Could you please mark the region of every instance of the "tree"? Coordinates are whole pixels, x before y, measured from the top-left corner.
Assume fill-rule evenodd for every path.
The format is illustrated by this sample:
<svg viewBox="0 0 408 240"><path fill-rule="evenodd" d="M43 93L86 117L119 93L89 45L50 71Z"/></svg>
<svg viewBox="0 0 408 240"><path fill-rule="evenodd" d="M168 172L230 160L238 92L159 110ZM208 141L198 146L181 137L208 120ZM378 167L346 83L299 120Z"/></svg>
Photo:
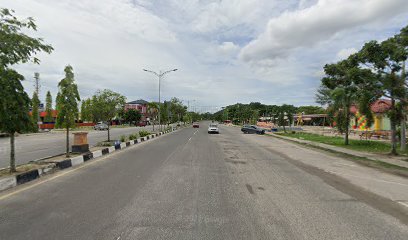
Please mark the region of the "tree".
<svg viewBox="0 0 408 240"><path fill-rule="evenodd" d="M158 115L158 103L153 102L149 102L151 103L148 103L147 108L148 106L148 113L153 125L153 132L155 129L155 122Z"/></svg>
<svg viewBox="0 0 408 240"><path fill-rule="evenodd" d="M345 133L344 141L345 145L349 145L349 129L351 114L350 109L353 104L365 99L363 96L368 94L373 97L373 92L376 88L375 78L370 70L360 68L359 55L353 54L346 59L334 64L326 64L324 70L326 75L322 80L322 85L320 95L322 102L326 101L330 103L331 111L335 116L337 127L340 132ZM327 99L328 96L331 100Z"/></svg>
<svg viewBox="0 0 408 240"><path fill-rule="evenodd" d="M39 107L40 101L38 97L38 95L36 91L34 91L31 104L32 106L32 116L31 114L33 130L34 132L38 132L39 113Z"/></svg>
<svg viewBox="0 0 408 240"><path fill-rule="evenodd" d="M21 20L14 16L14 11L4 8L0 8L0 72L1 86L0 90L1 94L0 101L1 105L0 112L0 130L10 134L10 172L16 171L15 166L15 158L14 137L16 132L26 131L32 127L30 117L28 116L30 100L21 83L25 78L14 70L8 68L12 65L31 61L37 64L39 63L39 59L35 57L35 54L41 52L51 53L53 49L50 45L44 44L42 38L33 38L26 34L31 30L37 31L37 26L32 18Z"/></svg>
<svg viewBox="0 0 408 240"><path fill-rule="evenodd" d="M397 125L401 120L401 114L398 113L397 102L401 101L406 102L406 95L405 80L401 73L403 65L407 58L408 53L396 36L379 43L376 41L371 41L365 44L359 53L362 64L367 68L373 71L378 77L379 83L381 84L383 91L382 95L391 99L391 107L388 113L391 123L391 154L396 155L397 153L396 149L397 145L396 135Z"/></svg>
<svg viewBox="0 0 408 240"><path fill-rule="evenodd" d="M90 98L86 98L88 99L82 100L81 105L81 120L83 121L87 121L92 122L94 120L92 112L92 100Z"/></svg>
<svg viewBox="0 0 408 240"><path fill-rule="evenodd" d="M40 60L34 56L36 53L41 52L51 53L53 49L51 45L45 44L41 38L33 38L27 35L28 30L36 31L37 27L33 18L28 18L24 20L21 20L14 16L14 11L4 8L0 8L0 68L4 68L19 63L25 63L31 61L38 64Z"/></svg>
<svg viewBox="0 0 408 240"><path fill-rule="evenodd" d="M285 125L291 126L293 122L294 114L296 111L296 107L295 107L292 105L283 104L282 106L278 107L275 117L277 118L278 125L283 127L284 131L285 133L286 131Z"/></svg>
<svg viewBox="0 0 408 240"><path fill-rule="evenodd" d="M124 114L124 118L125 122L129 123L131 125L133 123L135 124L140 121L142 116L140 112L138 110L132 109L128 109Z"/></svg>
<svg viewBox="0 0 408 240"><path fill-rule="evenodd" d="M44 120L44 122L48 122L48 123L53 121L52 114L52 97L50 91L47 91L46 98L46 105L45 110L46 114Z"/></svg>
<svg viewBox="0 0 408 240"><path fill-rule="evenodd" d="M100 121L104 121L108 122L108 140L110 143L110 125L113 118L117 116L120 110L123 109L126 101L126 98L120 94L115 92L108 89L105 89L101 91L99 90L92 98L92 109L94 120Z"/></svg>
<svg viewBox="0 0 408 240"><path fill-rule="evenodd" d="M78 116L78 103L80 99L78 88L75 82L73 70L72 66L69 65L64 68L65 74L65 78L60 81L58 85L59 91L56 100L56 108L58 112L56 124L58 128L59 127L66 128L66 157L69 157L70 153L69 148L69 129L75 126L75 121Z"/></svg>
<svg viewBox="0 0 408 240"><path fill-rule="evenodd" d="M10 134L10 172L16 172L15 159L15 133L19 133L31 130L32 124L29 114L30 99L23 87L21 83L25 78L12 69L0 67L0 116L0 131Z"/></svg>

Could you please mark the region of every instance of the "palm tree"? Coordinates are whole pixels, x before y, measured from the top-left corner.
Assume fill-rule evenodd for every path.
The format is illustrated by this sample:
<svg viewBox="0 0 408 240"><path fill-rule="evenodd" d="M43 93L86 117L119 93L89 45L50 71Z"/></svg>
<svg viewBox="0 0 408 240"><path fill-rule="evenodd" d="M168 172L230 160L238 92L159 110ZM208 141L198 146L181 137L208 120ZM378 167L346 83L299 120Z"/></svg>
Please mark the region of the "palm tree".
<svg viewBox="0 0 408 240"><path fill-rule="evenodd" d="M147 105L149 117L152 119L153 127L153 132L155 129L155 121L157 116L158 110L158 104L154 102L151 102Z"/></svg>

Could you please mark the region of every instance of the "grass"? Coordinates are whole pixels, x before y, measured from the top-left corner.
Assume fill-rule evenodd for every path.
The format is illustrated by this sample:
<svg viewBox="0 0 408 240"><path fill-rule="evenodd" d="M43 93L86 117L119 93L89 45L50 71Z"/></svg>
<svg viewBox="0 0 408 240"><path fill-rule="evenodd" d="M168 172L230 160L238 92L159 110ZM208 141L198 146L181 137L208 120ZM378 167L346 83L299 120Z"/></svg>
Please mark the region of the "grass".
<svg viewBox="0 0 408 240"><path fill-rule="evenodd" d="M344 148L352 150L368 152L373 153L389 153L391 148L391 144L386 142L377 141L371 140L363 140L349 139L349 145L344 145L344 137L324 136L315 134L299 132L295 133L278 133L279 135L294 138L327 144L330 145ZM398 152L401 154L407 154L407 152Z"/></svg>

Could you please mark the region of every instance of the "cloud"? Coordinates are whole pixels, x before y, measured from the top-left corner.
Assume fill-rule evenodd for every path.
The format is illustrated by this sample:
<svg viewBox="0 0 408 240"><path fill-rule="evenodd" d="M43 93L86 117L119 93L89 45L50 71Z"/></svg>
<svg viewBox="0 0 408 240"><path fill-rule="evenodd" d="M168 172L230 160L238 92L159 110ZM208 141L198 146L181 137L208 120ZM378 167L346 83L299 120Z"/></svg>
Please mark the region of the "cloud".
<svg viewBox="0 0 408 240"><path fill-rule="evenodd" d="M15 9L19 17L33 16L36 20L40 31L31 34L43 38L56 49L51 55L40 54L41 65L25 64L14 67L27 78L24 84L27 92L32 96L34 72L40 72L42 84L41 97L44 101L46 91L50 90L54 98L57 93L57 84L63 77L63 70L66 64L72 64L82 98L89 97L98 89L108 88L121 93L131 100L139 99L158 100L158 82L155 76L142 71L143 67L155 71L179 68L177 72L166 75L162 82L162 99L168 99L175 96L185 100L196 100L195 104L203 106L231 104L237 102L259 101L272 104L287 103L298 104L311 104L314 100L314 89L319 85L321 68L325 63L338 60L338 55L345 56L354 49L359 49L364 42L373 39L383 39L396 33L408 21L408 14L392 17L407 8L403 3L397 10L396 4L403 1L355 0L328 0L324 1L312 0L207 0L90 0L82 1L60 0L2 0L2 6ZM382 24L371 24L378 21Z"/></svg>
<svg viewBox="0 0 408 240"><path fill-rule="evenodd" d="M270 19L264 32L242 49L240 54L240 58L245 61L250 61L262 59L270 59L287 56L293 50L300 47L308 47L313 46L320 42L328 40L338 32L374 21L378 21L391 18L408 10L408 5L405 0L390 0L386 1L380 0L355 0L351 1L337 0L320 0L315 4L308 8L284 13L277 17Z"/></svg>
<svg viewBox="0 0 408 240"><path fill-rule="evenodd" d="M337 57L341 60L341 59L345 59L349 57L350 55L355 53L359 51L358 50L354 48L345 48L347 49L342 49L337 53Z"/></svg>
<svg viewBox="0 0 408 240"><path fill-rule="evenodd" d="M238 51L239 50L239 46L234 44L233 42L223 42L222 44L218 46L218 52L224 55L229 55L234 53Z"/></svg>

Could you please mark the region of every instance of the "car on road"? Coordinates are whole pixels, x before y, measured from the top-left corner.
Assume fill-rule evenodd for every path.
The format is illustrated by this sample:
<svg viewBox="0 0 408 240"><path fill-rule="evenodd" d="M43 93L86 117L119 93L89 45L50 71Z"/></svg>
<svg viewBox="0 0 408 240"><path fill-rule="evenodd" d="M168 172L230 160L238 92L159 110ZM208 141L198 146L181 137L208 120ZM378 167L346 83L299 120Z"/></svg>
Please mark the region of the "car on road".
<svg viewBox="0 0 408 240"><path fill-rule="evenodd" d="M212 125L211 123L208 128L208 132L209 134L216 133L214 134L219 134L219 129L217 124L212 123Z"/></svg>
<svg viewBox="0 0 408 240"><path fill-rule="evenodd" d="M258 127L254 125L244 125L241 129L241 131L245 134L252 133L261 134L265 134L265 130Z"/></svg>
<svg viewBox="0 0 408 240"><path fill-rule="evenodd" d="M102 122L98 122L95 126L94 124L94 130L108 130L109 126L107 124Z"/></svg>
<svg viewBox="0 0 408 240"><path fill-rule="evenodd" d="M199 128L199 123L198 122L194 122L193 124L193 128Z"/></svg>
<svg viewBox="0 0 408 240"><path fill-rule="evenodd" d="M135 124L135 126L142 127L144 127L148 124L146 122L142 121L143 122L139 122Z"/></svg>

